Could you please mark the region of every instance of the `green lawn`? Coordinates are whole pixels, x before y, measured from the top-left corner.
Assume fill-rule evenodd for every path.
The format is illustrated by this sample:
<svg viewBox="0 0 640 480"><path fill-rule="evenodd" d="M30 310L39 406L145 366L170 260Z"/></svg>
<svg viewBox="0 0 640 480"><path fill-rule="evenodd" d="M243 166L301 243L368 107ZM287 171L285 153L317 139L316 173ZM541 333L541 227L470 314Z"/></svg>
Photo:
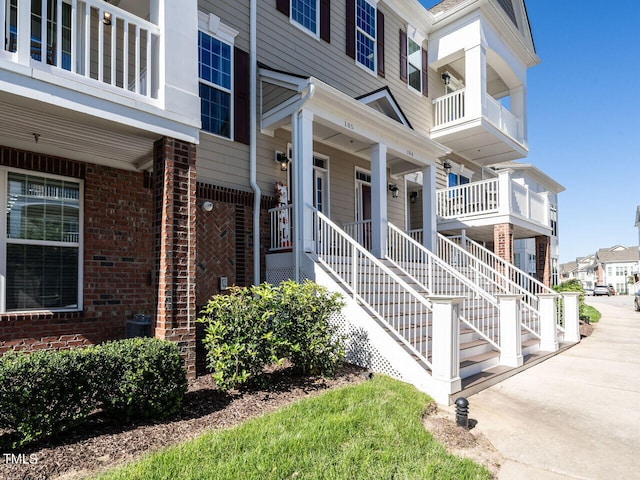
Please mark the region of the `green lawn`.
<svg viewBox="0 0 640 480"><path fill-rule="evenodd" d="M589 317L589 322L592 323L596 323L600 320L601 316L601 314L597 309L592 306L588 305L585 304L584 309L583 311L585 315Z"/></svg>
<svg viewBox="0 0 640 480"><path fill-rule="evenodd" d="M411 386L377 374L373 380L327 392L319 396L295 403L274 413L248 421L232 429L208 433L196 439L147 456L139 461L111 471L99 478L110 479L312 479L490 479L490 473L481 466L448 454L421 425L421 417L431 400Z"/></svg>

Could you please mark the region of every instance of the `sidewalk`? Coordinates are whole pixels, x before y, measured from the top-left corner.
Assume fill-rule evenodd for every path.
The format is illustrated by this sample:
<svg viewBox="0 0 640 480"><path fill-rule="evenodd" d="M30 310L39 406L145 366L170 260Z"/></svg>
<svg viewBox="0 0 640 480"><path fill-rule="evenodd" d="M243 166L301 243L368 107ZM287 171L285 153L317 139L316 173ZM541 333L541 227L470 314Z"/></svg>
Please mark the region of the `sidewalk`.
<svg viewBox="0 0 640 480"><path fill-rule="evenodd" d="M571 349L478 394L469 397L470 407L469 416L478 422L473 432L482 432L506 459L497 477L502 480L587 479L623 479L640 478L640 313L633 311L633 296L620 297L588 297L587 302L597 308L603 315L593 334Z"/></svg>

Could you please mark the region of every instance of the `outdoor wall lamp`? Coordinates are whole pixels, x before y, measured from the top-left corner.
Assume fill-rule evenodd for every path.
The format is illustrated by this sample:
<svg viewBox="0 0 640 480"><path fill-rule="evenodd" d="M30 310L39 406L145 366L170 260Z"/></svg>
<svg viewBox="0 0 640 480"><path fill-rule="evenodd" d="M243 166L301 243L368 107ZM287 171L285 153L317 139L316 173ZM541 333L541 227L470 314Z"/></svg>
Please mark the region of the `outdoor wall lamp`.
<svg viewBox="0 0 640 480"><path fill-rule="evenodd" d="M388 188L392 193L392 197L394 198L398 198L399 194L399 189L397 185L393 184L389 184Z"/></svg>
<svg viewBox="0 0 640 480"><path fill-rule="evenodd" d="M443 162L443 166L444 170L447 175L451 173L452 167L451 163L446 159Z"/></svg>
<svg viewBox="0 0 640 480"><path fill-rule="evenodd" d="M412 203L416 203L417 198L418 196L418 192L416 191L412 191L409 196L411 204Z"/></svg>
<svg viewBox="0 0 640 480"><path fill-rule="evenodd" d="M103 24L106 26L111 26L112 24L112 14L109 12L105 11L103 14ZM109 3L109 0L104 0L108 3Z"/></svg>
<svg viewBox="0 0 640 480"><path fill-rule="evenodd" d="M280 170L283 171L287 171L288 169L289 159L286 154L282 153L283 152L276 151L275 154L275 162L279 164L280 166Z"/></svg>
<svg viewBox="0 0 640 480"><path fill-rule="evenodd" d="M448 86L450 82L450 78L451 78L448 72L444 72L442 75L442 78L444 82L445 86Z"/></svg>
<svg viewBox="0 0 640 480"><path fill-rule="evenodd" d="M204 201L206 202L203 202L201 207L203 212L210 212L212 211L214 206L213 202L209 201Z"/></svg>

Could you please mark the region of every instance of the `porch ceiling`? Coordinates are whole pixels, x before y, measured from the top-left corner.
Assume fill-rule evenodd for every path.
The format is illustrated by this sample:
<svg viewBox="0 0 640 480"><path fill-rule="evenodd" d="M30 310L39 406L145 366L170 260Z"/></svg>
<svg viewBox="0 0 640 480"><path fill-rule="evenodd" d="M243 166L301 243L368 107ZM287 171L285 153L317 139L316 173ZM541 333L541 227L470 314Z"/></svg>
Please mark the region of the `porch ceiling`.
<svg viewBox="0 0 640 480"><path fill-rule="evenodd" d="M464 229L468 237L480 242L494 242L494 225L504 222L500 222L481 224L477 224L474 222L448 221L438 221L437 231L445 235L460 235ZM550 236L551 230L543 227L535 228L534 226L522 224L521 222L512 223L513 227L513 240L531 238L538 236Z"/></svg>
<svg viewBox="0 0 640 480"><path fill-rule="evenodd" d="M131 170L150 166L154 142L160 135L104 120L100 118L2 92L0 96L0 143L6 146L34 152ZM34 134L38 135L37 142Z"/></svg>

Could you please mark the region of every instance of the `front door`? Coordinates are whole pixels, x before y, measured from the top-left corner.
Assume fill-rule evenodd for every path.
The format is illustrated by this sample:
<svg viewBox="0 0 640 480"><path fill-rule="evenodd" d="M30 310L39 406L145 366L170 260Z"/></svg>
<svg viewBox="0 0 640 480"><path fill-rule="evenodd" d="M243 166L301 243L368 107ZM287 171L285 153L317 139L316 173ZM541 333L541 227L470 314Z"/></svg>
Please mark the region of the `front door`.
<svg viewBox="0 0 640 480"><path fill-rule="evenodd" d="M356 210L355 215L357 224L355 232L356 240L368 250L371 246L371 223L372 213L371 190L371 174L365 170L356 169Z"/></svg>

